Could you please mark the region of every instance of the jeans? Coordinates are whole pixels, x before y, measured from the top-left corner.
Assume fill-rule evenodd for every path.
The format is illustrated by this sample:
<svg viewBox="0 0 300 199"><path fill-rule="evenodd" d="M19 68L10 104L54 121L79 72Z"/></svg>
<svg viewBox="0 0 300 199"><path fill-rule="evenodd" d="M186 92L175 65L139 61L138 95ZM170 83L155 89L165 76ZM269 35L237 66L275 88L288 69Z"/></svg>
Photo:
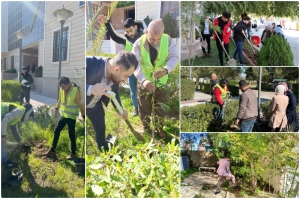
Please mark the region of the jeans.
<svg viewBox="0 0 300 199"><path fill-rule="evenodd" d="M222 176L219 175L219 178L217 186L217 190L216 190L217 192L220 191L221 186L223 182L227 177L231 178L232 182L234 185L235 186L237 186L237 183L234 175L228 173Z"/></svg>
<svg viewBox="0 0 300 199"><path fill-rule="evenodd" d="M256 117L255 119L246 121L242 121L240 125L241 131L242 132L252 132L254 124L256 121Z"/></svg>
<svg viewBox="0 0 300 199"><path fill-rule="evenodd" d="M243 64L242 53L242 46L243 42L241 41L235 41L237 48L234 54L233 58L236 59L236 56L238 53L240 64Z"/></svg>
<svg viewBox="0 0 300 199"><path fill-rule="evenodd" d="M130 94L134 108L136 108L137 110L138 106L137 91L137 79L133 73L128 79L130 90Z"/></svg>
<svg viewBox="0 0 300 199"><path fill-rule="evenodd" d="M1 163L3 164L7 162L8 158L6 154L6 151L4 143L1 143L1 160L2 162Z"/></svg>
<svg viewBox="0 0 300 199"><path fill-rule="evenodd" d="M247 27L247 33L248 39L250 42L250 35L251 27L249 27L248 29Z"/></svg>
<svg viewBox="0 0 300 199"><path fill-rule="evenodd" d="M26 103L30 103L30 90L21 90L19 97L19 101L21 106L23 104L23 100L25 96L25 99Z"/></svg>
<svg viewBox="0 0 300 199"><path fill-rule="evenodd" d="M223 52L225 53L226 61L228 58L225 52L224 51L223 47L221 45L219 40L217 38L216 43L218 49L220 64L222 66L224 66L223 56ZM228 55L229 55L229 43L227 44L224 43L224 47Z"/></svg>
<svg viewBox="0 0 300 199"><path fill-rule="evenodd" d="M222 106L219 106L217 112L217 119L219 117L223 119L224 117L224 110L220 107Z"/></svg>
<svg viewBox="0 0 300 199"><path fill-rule="evenodd" d="M59 138L61 130L63 129L66 124L68 125L69 139L70 137L71 143L71 150L74 155L76 152L76 145L75 128L76 120L68 118L61 117L58 122L55 129L54 134L54 136L52 144L51 151L55 151Z"/></svg>

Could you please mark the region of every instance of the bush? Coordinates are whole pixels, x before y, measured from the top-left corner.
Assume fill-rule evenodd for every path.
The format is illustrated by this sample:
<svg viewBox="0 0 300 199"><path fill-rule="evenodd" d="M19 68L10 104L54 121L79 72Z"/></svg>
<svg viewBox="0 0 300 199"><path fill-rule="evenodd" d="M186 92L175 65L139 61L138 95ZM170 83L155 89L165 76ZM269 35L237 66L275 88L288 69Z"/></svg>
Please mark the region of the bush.
<svg viewBox="0 0 300 199"><path fill-rule="evenodd" d="M145 19L144 20L144 21L147 26L148 28L148 26L152 20L148 15L147 15Z"/></svg>
<svg viewBox="0 0 300 199"><path fill-rule="evenodd" d="M35 77L43 77L43 67L41 66L40 65L36 71L35 75L37 76Z"/></svg>
<svg viewBox="0 0 300 199"><path fill-rule="evenodd" d="M257 62L259 66L294 66L293 59L293 54L288 41L280 36L276 35L273 35L265 41L265 45L263 45L258 55Z"/></svg>
<svg viewBox="0 0 300 199"><path fill-rule="evenodd" d="M3 71L5 72L3 73L17 73L16 69L14 67L13 69Z"/></svg>
<svg viewBox="0 0 300 199"><path fill-rule="evenodd" d="M164 24L165 30L164 28L164 33L169 35L172 38L177 38L179 34L179 31L176 19L171 13L168 13L163 16L162 20Z"/></svg>
<svg viewBox="0 0 300 199"><path fill-rule="evenodd" d="M20 93L21 89L20 87L20 83L18 81L8 80L1 80L1 99L2 102L17 102L19 101L18 97Z"/></svg>
<svg viewBox="0 0 300 199"><path fill-rule="evenodd" d="M299 83L295 84L291 84L293 85L293 90L292 90L294 94L295 95L297 100L299 100Z"/></svg>
<svg viewBox="0 0 300 199"><path fill-rule="evenodd" d="M239 96L239 87L235 86L239 83L238 82L234 80L230 80L228 83L228 88L231 93L232 96Z"/></svg>
<svg viewBox="0 0 300 199"><path fill-rule="evenodd" d="M204 84L206 83L202 84L201 85L200 90L205 93L210 94L210 84Z"/></svg>
<svg viewBox="0 0 300 199"><path fill-rule="evenodd" d="M274 91L274 90L273 86L268 83L261 83L261 90L266 91Z"/></svg>
<svg viewBox="0 0 300 199"><path fill-rule="evenodd" d="M194 81L190 79L185 79L181 78L181 101L183 101L193 99L194 95L195 89Z"/></svg>

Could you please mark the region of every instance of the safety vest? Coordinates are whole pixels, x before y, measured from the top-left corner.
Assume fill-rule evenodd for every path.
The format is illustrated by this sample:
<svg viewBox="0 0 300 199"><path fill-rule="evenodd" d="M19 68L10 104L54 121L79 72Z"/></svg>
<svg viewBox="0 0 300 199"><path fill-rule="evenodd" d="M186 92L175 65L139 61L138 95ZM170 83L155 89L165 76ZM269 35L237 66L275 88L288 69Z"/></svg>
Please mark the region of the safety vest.
<svg viewBox="0 0 300 199"><path fill-rule="evenodd" d="M225 90L227 90L227 86L225 84L225 88L223 88L218 84L216 84L213 88L214 91L215 87L219 88L221 92L221 95L220 96L223 102L225 100L227 95L227 91ZM215 96L214 94L213 101L217 102L215 101L217 101Z"/></svg>
<svg viewBox="0 0 300 199"><path fill-rule="evenodd" d="M158 52L157 58L154 63L155 67L152 65L149 52L145 49L144 45L147 39L146 35L141 36L141 66L144 76L145 74L146 79L152 82L154 82L154 73L165 66L166 66L169 50L169 41L168 36L167 34L163 34L161 39L160 42L160 47ZM158 86L162 86L166 84L168 80L168 75L165 75L165 76L159 79L157 84Z"/></svg>
<svg viewBox="0 0 300 199"><path fill-rule="evenodd" d="M9 111L9 106L12 105L16 107L16 108L20 108L22 111L22 117L17 118L9 122L8 125L14 125L20 121L25 113L26 109L26 108L20 105L13 103L5 102L1 102L1 118L6 114L11 111Z"/></svg>
<svg viewBox="0 0 300 199"><path fill-rule="evenodd" d="M132 44L130 43L126 40L125 51L130 52L132 51Z"/></svg>
<svg viewBox="0 0 300 199"><path fill-rule="evenodd" d="M60 113L62 117L67 118L74 119L75 121L79 113L79 108L77 104L75 103L74 102L78 88L74 86L70 92L67 97L67 99L65 99L65 94L64 90L60 89L60 94L61 102ZM65 101L66 100L68 101Z"/></svg>

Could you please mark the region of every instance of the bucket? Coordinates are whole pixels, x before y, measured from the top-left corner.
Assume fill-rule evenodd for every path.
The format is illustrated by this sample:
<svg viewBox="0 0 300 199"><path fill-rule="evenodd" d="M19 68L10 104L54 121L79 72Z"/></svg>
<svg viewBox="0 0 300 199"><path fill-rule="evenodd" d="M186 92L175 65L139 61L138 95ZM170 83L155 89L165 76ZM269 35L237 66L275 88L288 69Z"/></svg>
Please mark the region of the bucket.
<svg viewBox="0 0 300 199"><path fill-rule="evenodd" d="M256 45L256 46L260 44L260 37L258 36L251 36L251 39L254 45Z"/></svg>
<svg viewBox="0 0 300 199"><path fill-rule="evenodd" d="M85 159L83 158L76 158L72 161L74 161L75 167L75 172L79 174L77 175L84 175L85 173Z"/></svg>

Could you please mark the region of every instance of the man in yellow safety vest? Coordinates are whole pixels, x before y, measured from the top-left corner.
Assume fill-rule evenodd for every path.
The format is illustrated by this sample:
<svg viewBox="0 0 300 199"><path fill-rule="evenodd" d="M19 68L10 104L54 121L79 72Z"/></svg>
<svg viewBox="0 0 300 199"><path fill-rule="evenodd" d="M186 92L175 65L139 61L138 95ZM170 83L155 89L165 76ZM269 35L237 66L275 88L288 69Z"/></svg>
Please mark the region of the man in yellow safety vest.
<svg viewBox="0 0 300 199"><path fill-rule="evenodd" d="M134 53L138 60L139 64L134 74L140 82L140 86L138 87L139 107L139 114L145 132L150 132L150 116L154 108L156 124L158 124L155 129L161 139L165 139L166 135L163 131L164 111L160 104L165 104L167 99L167 90L164 88L168 80L168 73L175 69L177 64L178 64L179 58L176 51L176 45L167 34L164 34L164 23L160 20L152 20L150 23L144 35L143 35L134 43L132 52ZM154 94L154 103L153 101L152 100ZM154 106L152 106L152 102L153 102Z"/></svg>
<svg viewBox="0 0 300 199"><path fill-rule="evenodd" d="M71 142L71 153L68 155L67 160L73 160L76 156L76 147L75 126L77 117L79 113L79 109L84 120L85 116L85 105L82 101L82 94L81 90L75 83L71 83L68 77L62 76L59 81L60 89L59 95L59 99L56 105L55 116L60 109L61 116L55 128L53 141L51 149L47 152L42 154L47 157L52 156L56 156L56 148L61 131L67 123L68 126L69 135Z"/></svg>

